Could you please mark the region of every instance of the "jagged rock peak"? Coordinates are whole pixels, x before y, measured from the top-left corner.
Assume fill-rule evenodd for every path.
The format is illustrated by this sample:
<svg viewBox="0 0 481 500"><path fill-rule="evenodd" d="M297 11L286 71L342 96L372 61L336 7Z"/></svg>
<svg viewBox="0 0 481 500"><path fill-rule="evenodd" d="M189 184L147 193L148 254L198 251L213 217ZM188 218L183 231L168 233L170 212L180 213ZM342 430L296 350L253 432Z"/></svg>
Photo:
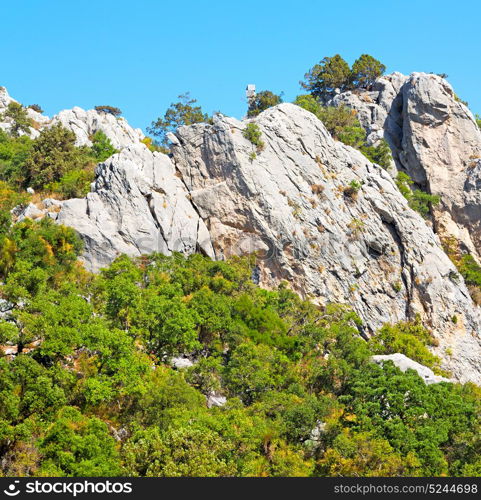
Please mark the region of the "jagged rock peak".
<svg viewBox="0 0 481 500"><path fill-rule="evenodd" d="M42 129L50 126L56 123L60 123L65 127L75 133L77 138L76 142L77 146L92 146L91 138L98 131L103 131L111 141L113 146L117 149L121 149L130 145L138 143L145 137L141 129L133 129L123 117L116 117L111 114L98 111L94 109L86 111L79 107L75 107L71 109L61 111L51 119L43 114L37 112L30 108L26 108L29 116L33 121L34 125L30 130L29 134L31 138L37 138ZM10 97L5 87L0 87L0 113L4 112L10 102L18 102ZM9 130L11 123L7 122L0 122L0 129Z"/></svg>

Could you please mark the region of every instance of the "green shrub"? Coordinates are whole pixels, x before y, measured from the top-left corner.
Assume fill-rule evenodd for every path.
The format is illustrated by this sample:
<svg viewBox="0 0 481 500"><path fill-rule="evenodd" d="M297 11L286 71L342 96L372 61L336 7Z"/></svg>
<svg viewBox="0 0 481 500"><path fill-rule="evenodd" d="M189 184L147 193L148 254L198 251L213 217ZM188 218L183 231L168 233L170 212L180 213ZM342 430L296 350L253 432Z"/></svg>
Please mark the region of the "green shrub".
<svg viewBox="0 0 481 500"><path fill-rule="evenodd" d="M282 99L281 95L274 94L273 92L267 90L258 92L253 100L249 104L247 116L250 117L255 117L263 111L269 108L277 105L282 103Z"/></svg>
<svg viewBox="0 0 481 500"><path fill-rule="evenodd" d="M388 354L401 353L418 362L431 368L439 369L440 360L429 351L428 346L437 345L430 333L418 320L414 322L400 322L394 325L385 325L369 340L369 344L372 351L376 354Z"/></svg>
<svg viewBox="0 0 481 500"><path fill-rule="evenodd" d="M94 174L93 170L80 169L76 169L68 172L57 182L52 183L46 186L47 189L53 192L59 193L64 199L84 197L90 190L90 186L94 179Z"/></svg>
<svg viewBox="0 0 481 500"><path fill-rule="evenodd" d="M427 217L430 213L431 207L439 204L441 200L440 196L427 193L418 189L413 190L409 187L413 184L413 182L409 175L403 172L398 172L396 179L396 184L399 190L408 201L409 207L421 214L423 217Z"/></svg>
<svg viewBox="0 0 481 500"><path fill-rule="evenodd" d="M243 131L243 137L250 141L253 145L257 146L258 151L259 150L263 149L265 145L261 138L262 133L258 125L254 123L248 123Z"/></svg>
<svg viewBox="0 0 481 500"><path fill-rule="evenodd" d="M377 146L370 146L364 145L360 147L361 152L373 163L375 163L386 169L390 166L392 159L391 150L386 140L383 138Z"/></svg>
<svg viewBox="0 0 481 500"><path fill-rule="evenodd" d="M92 145L91 149L94 156L97 162L102 162L114 154L118 152L118 150L114 148L110 140L103 131L99 130L93 135L92 139Z"/></svg>
<svg viewBox="0 0 481 500"><path fill-rule="evenodd" d="M61 124L57 124L43 130L38 138L33 142L30 153L23 166L25 174L23 182L24 187L32 186L35 189L40 189L49 184L60 181L61 178L70 171L82 169L92 164L94 161L88 148L79 148L75 146L76 138L75 134L71 131L66 129Z"/></svg>

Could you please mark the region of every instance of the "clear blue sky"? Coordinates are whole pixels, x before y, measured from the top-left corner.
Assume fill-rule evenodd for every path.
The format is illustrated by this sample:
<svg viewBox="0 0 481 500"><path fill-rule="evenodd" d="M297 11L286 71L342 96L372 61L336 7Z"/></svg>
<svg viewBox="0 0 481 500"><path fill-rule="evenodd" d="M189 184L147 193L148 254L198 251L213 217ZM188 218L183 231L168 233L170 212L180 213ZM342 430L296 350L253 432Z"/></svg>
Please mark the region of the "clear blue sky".
<svg viewBox="0 0 481 500"><path fill-rule="evenodd" d="M100 104L119 106L132 126L145 128L153 119L162 114L179 93L190 91L208 113L216 110L241 118L245 111L244 89L247 83L255 83L260 90L284 91L286 100L292 100L299 91L298 82L309 68L323 57L340 53L350 64L362 53L369 53L378 58L392 71L410 72L419 71L446 73L459 96L468 101L473 112L481 113L481 40L480 36L481 2L474 0L384 0L305 1L263 0L170 0L76 0L5 0L1 6L2 18L0 33L0 85L6 86L13 97L25 104L39 103L49 115L76 105L87 108Z"/></svg>

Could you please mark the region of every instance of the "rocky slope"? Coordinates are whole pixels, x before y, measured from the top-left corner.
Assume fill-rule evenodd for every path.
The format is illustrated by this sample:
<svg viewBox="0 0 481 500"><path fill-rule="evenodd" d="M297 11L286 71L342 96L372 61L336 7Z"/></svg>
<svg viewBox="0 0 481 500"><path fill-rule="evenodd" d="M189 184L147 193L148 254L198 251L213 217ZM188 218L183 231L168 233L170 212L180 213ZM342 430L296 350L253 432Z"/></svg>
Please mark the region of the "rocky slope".
<svg viewBox="0 0 481 500"><path fill-rule="evenodd" d="M242 135L247 123L216 114L212 123L180 128L172 139L172 156L150 152L140 141L140 136L123 121L104 121L93 112L71 110L54 117L75 131L81 144L100 126L121 151L97 167L96 179L87 198L49 203L40 211L77 230L85 242L84 261L89 269L97 270L121 253L136 255L153 251L190 253L200 251L216 259L256 251L261 256L256 274L262 286L273 286L286 279L298 293L319 303L340 302L351 304L365 322L365 337L385 323L421 317L440 341L436 350L455 379L481 382L480 313L432 229L418 214L412 211L387 172L367 160L361 153L332 139L321 122L312 114L292 104L283 104L265 111L254 120L260 128L265 147L261 152ZM371 93L337 95L335 99L356 108L373 144L384 134L393 148L396 165L409 171L417 181L432 191L441 168L436 163L429 172L427 166L447 126L451 135L446 147L464 158L476 143L479 133L471 129L472 115L450 95L449 120L441 120L438 90L449 94L444 80L431 75L413 75L409 78L396 74L380 79ZM477 186L469 191L451 183L452 203L444 196L443 213L454 219L454 196L461 206L471 196L476 206ZM455 224L469 235L471 221L463 225L458 216ZM460 170L449 171L454 161L444 165L444 177ZM432 88L420 84L432 79ZM466 145L462 135L469 132ZM40 210L30 205L27 211ZM425 172L425 181L418 176Z"/></svg>

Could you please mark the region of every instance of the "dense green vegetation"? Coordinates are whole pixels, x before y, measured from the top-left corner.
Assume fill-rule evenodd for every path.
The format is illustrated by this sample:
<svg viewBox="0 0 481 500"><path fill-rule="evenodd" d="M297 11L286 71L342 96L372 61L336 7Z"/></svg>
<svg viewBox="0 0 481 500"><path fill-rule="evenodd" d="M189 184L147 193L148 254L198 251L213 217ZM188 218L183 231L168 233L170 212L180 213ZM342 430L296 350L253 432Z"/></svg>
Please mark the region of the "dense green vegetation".
<svg viewBox="0 0 481 500"><path fill-rule="evenodd" d="M0 130L0 179L17 189L30 187L43 192L54 193L63 198L80 197L87 193L93 179L94 167L97 163L105 160L117 151L103 132L99 131L92 136L92 147L79 147L75 145L76 137L74 133L66 129L60 123L48 128L44 128L37 139L33 140L27 136L14 133L10 135Z"/></svg>
<svg viewBox="0 0 481 500"><path fill-rule="evenodd" d="M375 80L383 74L386 68L382 63L371 56L367 54L363 54L356 60L351 69L345 60L338 54L332 57L325 57L317 64L305 74L305 80L300 85L316 98L325 98L334 95L337 90L341 92L348 90L353 90L362 88L367 89L371 88Z"/></svg>
<svg viewBox="0 0 481 500"><path fill-rule="evenodd" d="M366 133L358 121L355 110L350 109L343 105L338 107L332 106L323 106L313 95L299 95L293 103L315 114L323 123L332 136L345 144L360 150L370 161L376 163L384 168L388 168L392 159L390 149L386 141L382 140L377 146L369 146L366 141Z"/></svg>
<svg viewBox="0 0 481 500"><path fill-rule="evenodd" d="M271 291L259 288L250 280L255 258L218 263L196 254L190 257L153 255L135 260L122 256L97 276L86 273L76 259L81 246L73 231L46 219L9 225L9 210L20 197L4 183L0 188L3 223L0 230L0 295L1 299L0 342L6 354L0 355L0 468L2 475L114 476L119 475L175 476L444 475L464 475L481 473L479 456L481 407L479 389L472 385L438 384L427 386L414 372L402 373L388 362L383 368L368 361L372 353L402 352L434 368L438 362L427 349L433 338L418 322L385 326L376 339L366 343L359 334L360 320L348 307L333 304L321 309L301 299L284 285ZM169 362L172 356L187 353L196 362L189 368L175 370ZM214 391L227 397L225 406L208 408L207 398Z"/></svg>

